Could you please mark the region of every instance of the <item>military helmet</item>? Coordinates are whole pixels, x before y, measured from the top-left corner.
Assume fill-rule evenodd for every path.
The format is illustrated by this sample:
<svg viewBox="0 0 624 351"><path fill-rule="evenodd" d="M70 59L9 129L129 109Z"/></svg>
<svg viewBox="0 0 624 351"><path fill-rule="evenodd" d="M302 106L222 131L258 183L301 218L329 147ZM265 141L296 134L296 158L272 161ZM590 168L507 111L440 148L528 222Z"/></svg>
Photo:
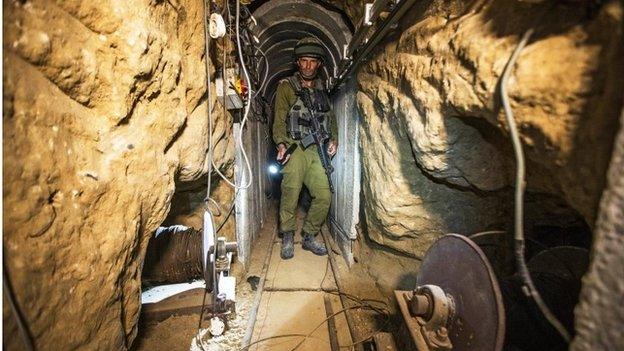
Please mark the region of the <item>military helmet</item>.
<svg viewBox="0 0 624 351"><path fill-rule="evenodd" d="M313 37L305 37L297 42L294 48L294 53L295 59L302 57L311 57L319 59L323 61L325 60L325 52L324 47L319 40Z"/></svg>

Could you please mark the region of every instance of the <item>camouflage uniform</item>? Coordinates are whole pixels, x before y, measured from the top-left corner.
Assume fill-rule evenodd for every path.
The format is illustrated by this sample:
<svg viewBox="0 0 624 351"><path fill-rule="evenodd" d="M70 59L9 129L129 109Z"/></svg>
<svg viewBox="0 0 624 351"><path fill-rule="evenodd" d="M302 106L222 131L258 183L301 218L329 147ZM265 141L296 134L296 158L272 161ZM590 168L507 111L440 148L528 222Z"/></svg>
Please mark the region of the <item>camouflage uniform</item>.
<svg viewBox="0 0 624 351"><path fill-rule="evenodd" d="M294 232L296 228L296 212L299 195L303 184L307 187L312 197L312 203L305 220L302 233L313 235L317 234L328 213L331 200L331 194L326 174L319 158L316 145L312 145L304 150L299 143L299 147L292 153L290 158L282 170L283 178L281 186L280 221L280 233ZM273 138L276 145L283 144L288 148L292 144L298 142L289 136L287 128L287 119L291 107L296 104L298 98L295 94L295 90L286 78L280 82L276 92L273 128ZM337 127L334 114L330 111L326 116L329 120L331 139L337 142ZM322 89L322 82L317 78L315 85L317 89Z"/></svg>

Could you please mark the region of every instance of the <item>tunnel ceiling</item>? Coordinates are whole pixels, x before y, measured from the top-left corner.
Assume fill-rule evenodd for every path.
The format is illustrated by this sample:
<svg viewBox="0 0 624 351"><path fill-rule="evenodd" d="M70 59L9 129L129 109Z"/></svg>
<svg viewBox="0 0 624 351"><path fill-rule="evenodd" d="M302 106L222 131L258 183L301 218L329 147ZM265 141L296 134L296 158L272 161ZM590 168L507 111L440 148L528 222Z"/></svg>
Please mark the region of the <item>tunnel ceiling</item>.
<svg viewBox="0 0 624 351"><path fill-rule="evenodd" d="M297 41L303 37L310 36L316 37L325 45L328 56L322 74L326 79L334 77L339 64L342 58L342 47L347 44L351 37L351 32L340 13L321 4L304 0L273 0L265 3L255 10L253 14L258 23L251 28L254 34L260 41L260 48L266 56L269 63L269 69L267 80L262 90L262 94L271 102L279 80L294 72L293 56L292 51Z"/></svg>

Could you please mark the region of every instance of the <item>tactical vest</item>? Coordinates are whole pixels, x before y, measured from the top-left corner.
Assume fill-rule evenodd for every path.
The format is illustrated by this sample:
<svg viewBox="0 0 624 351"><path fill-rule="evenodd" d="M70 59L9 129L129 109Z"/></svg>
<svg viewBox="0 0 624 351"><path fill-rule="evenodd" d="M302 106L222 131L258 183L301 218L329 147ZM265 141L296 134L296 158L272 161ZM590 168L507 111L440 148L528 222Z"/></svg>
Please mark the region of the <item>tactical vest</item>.
<svg viewBox="0 0 624 351"><path fill-rule="evenodd" d="M289 136L295 140L301 140L310 134L310 114L308 108L298 95L297 100L290 109L287 118L287 129ZM316 111L316 115L321 125L325 132L330 133L329 124L330 113L331 109L328 97L318 80L317 85L310 93L311 99ZM302 89L307 89L302 86L298 75L286 78L296 94Z"/></svg>

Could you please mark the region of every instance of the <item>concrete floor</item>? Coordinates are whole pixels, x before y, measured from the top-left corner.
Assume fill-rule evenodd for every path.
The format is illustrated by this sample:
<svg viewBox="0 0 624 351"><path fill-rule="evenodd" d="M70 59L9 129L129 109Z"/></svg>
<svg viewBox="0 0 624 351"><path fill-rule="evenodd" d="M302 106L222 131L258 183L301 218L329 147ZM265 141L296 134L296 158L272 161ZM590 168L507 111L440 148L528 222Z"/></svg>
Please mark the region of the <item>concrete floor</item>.
<svg viewBox="0 0 624 351"><path fill-rule="evenodd" d="M307 251L302 250L300 243L295 243L295 257L289 260L281 260L280 255L281 242L277 241L273 243L272 253L268 266L265 284L260 303L252 338L252 343L265 338L290 334L311 335L307 338L297 336L267 340L253 345L249 350L290 350L303 340L298 350L331 350L328 324L324 322L327 317L324 299L328 295L334 313L342 309L339 297L335 294L337 290L332 271L329 265L327 256L317 256ZM352 343L344 314L339 314L334 319L337 332L338 341L340 345L347 345Z"/></svg>
<svg viewBox="0 0 624 351"><path fill-rule="evenodd" d="M292 350L307 334L311 334L296 350L331 350L325 302L327 296L334 313L341 311L343 307L338 296L333 272L326 256L317 256L301 249L300 241L295 243L295 258L283 261L280 257L281 241L276 238L277 226L277 216L269 216L255 242L249 266L244 269L240 263L233 263L232 275L238 277L236 311L235 318L228 322L229 329L223 336L212 338L208 336L201 338L205 350L241 350L250 319L254 319L250 350ZM133 351L152 350L190 350L201 350L194 339L199 319L199 307L193 313L174 316L158 322L143 318L139 335L133 346ZM348 268L340 256L334 255L344 292L362 298L383 299L363 265ZM368 311L349 309L355 324L355 340L361 340L379 328L375 315ZM352 341L344 314L340 313L334 319L338 344L342 346L350 345ZM264 283L261 292L253 290L248 278L260 279ZM281 336L286 334L296 334L300 335L284 338L261 339ZM201 305L201 301L192 301L189 306ZM204 319L204 329L209 324ZM252 312L257 306L257 313ZM143 312L149 311L144 307Z"/></svg>

